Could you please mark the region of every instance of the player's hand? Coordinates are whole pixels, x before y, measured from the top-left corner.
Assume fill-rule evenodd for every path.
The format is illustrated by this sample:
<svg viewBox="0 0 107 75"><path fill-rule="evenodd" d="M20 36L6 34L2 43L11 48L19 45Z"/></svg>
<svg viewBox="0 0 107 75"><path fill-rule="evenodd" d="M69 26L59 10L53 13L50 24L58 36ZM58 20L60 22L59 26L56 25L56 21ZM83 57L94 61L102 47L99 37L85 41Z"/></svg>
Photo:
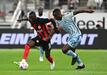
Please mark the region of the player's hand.
<svg viewBox="0 0 107 75"><path fill-rule="evenodd" d="M18 21L17 19L17 22L21 22L20 18Z"/></svg>
<svg viewBox="0 0 107 75"><path fill-rule="evenodd" d="M85 10L89 13L93 13L95 11L92 9L87 9Z"/></svg>

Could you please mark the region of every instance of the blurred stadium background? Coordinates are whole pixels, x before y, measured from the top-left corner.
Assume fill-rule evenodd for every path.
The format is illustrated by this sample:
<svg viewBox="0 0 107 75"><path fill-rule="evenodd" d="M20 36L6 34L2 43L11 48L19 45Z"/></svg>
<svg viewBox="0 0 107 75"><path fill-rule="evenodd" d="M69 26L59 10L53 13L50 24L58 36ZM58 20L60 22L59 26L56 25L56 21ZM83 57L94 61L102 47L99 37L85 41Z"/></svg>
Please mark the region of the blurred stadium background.
<svg viewBox="0 0 107 75"><path fill-rule="evenodd" d="M52 75L62 74L63 75L67 74L67 75L71 74L72 75L107 75L107 45L107 0L0 0L0 74L10 75L19 74L25 74L27 75L32 74L47 75L48 73ZM17 24L17 20L21 18L25 18L28 14L28 12L33 10L34 12L35 10L36 14L39 7L41 7L44 9L43 13L43 17L45 17L50 18L49 14L51 14L51 13L54 8L61 8L64 13L68 13L79 8L88 8L93 9L96 11L94 13L90 14L85 14L87 13L81 14L80 14L74 17L74 20L77 24L81 30L83 34L82 37L82 39L78 47L78 51L83 60L86 64L87 68L84 70L80 71L76 71L71 67L68 66L70 61L69 62L70 58L66 57L67 56L61 54L61 48L66 42L68 35L69 34L63 33L65 32L59 34L55 34L52 36L51 43L54 50L52 50L52 53L56 60L57 65L58 64L55 71L49 71L48 67L43 65L47 65L47 63L45 62L41 64L42 63L38 63L38 55L39 57L38 51L35 51L35 53L33 48L31 53L32 53L29 58L31 67L30 68L27 72L23 72L18 70L12 62L12 61L16 60L20 60L23 49L22 49L24 45L29 39L30 38L34 36L33 32L30 32L31 27L29 23L28 22L18 23ZM62 56L64 59L61 60Z"/></svg>

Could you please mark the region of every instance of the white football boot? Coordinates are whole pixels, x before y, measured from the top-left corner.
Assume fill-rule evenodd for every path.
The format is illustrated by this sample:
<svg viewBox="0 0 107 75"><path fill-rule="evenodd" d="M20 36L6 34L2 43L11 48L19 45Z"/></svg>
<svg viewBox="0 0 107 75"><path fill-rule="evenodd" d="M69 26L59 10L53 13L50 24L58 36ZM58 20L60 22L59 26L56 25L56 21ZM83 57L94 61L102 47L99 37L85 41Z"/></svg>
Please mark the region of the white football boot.
<svg viewBox="0 0 107 75"><path fill-rule="evenodd" d="M55 69L55 62L53 61L54 62L50 64L50 69L53 70Z"/></svg>

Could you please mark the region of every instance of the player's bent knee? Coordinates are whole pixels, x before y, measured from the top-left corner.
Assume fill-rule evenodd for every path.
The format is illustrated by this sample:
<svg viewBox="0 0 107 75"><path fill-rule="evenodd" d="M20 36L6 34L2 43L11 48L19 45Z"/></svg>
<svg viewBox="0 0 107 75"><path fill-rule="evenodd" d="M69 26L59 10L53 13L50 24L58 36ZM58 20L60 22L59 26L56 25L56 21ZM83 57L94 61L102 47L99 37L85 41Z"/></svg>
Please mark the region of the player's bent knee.
<svg viewBox="0 0 107 75"><path fill-rule="evenodd" d="M51 55L45 55L46 59L47 58Z"/></svg>
<svg viewBox="0 0 107 75"><path fill-rule="evenodd" d="M24 48L25 47L30 48L30 45L29 44L25 44Z"/></svg>
<svg viewBox="0 0 107 75"><path fill-rule="evenodd" d="M62 51L65 55L67 52L68 51L64 48L62 48Z"/></svg>

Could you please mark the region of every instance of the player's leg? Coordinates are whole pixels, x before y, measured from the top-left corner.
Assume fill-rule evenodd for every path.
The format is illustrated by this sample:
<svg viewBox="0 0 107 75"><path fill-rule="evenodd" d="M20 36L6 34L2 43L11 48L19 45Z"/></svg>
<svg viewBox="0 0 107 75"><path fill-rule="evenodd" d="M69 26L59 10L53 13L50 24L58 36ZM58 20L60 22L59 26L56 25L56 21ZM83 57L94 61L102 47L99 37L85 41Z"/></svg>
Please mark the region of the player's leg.
<svg viewBox="0 0 107 75"><path fill-rule="evenodd" d="M78 63L78 67L75 69L81 69L85 67L85 66L78 55L73 51L75 50L68 45L65 45L62 50L64 54L69 55L67 56L72 56L72 60L71 64L73 65L77 62Z"/></svg>
<svg viewBox="0 0 107 75"><path fill-rule="evenodd" d="M45 55L46 59L50 62L50 67L52 71L55 67L55 63L51 55L50 56L51 48L51 44L47 44L47 45L44 46L46 47L42 47L45 49Z"/></svg>
<svg viewBox="0 0 107 75"><path fill-rule="evenodd" d="M30 50L30 46L31 47L36 45L37 47L39 43L39 41L38 37L34 37L36 38L31 39L25 46L23 54L22 61L21 60L20 64L27 64L27 62L26 61Z"/></svg>
<svg viewBox="0 0 107 75"><path fill-rule="evenodd" d="M43 61L43 59L44 51L42 47L38 47L40 52L40 54L39 61Z"/></svg>
<svg viewBox="0 0 107 75"><path fill-rule="evenodd" d="M67 44L63 46L62 51L63 53L69 56L76 57L77 55L74 51L74 49L70 49L72 48Z"/></svg>
<svg viewBox="0 0 107 75"><path fill-rule="evenodd" d="M22 59L20 63L19 61L19 64L18 64L21 69L27 69L28 65L27 61L26 61L30 50L30 46L31 47L35 45L35 42L32 40L30 40L25 46ZM23 65L24 65L24 66L23 67ZM25 66L26 66L26 67L25 68Z"/></svg>
<svg viewBox="0 0 107 75"><path fill-rule="evenodd" d="M72 64L73 66L76 62L80 65L76 68L78 69L81 69L85 67L85 66L78 55L75 53L75 49L79 43L80 41L80 37L75 37L73 38L69 38L68 43L68 44L64 46L62 50L64 54L69 55L67 56L72 56L73 57L71 65Z"/></svg>
<svg viewBox="0 0 107 75"><path fill-rule="evenodd" d="M30 47L37 46L39 46L40 43L40 39L37 37L33 38L25 45L23 56L23 60L24 58L26 60L28 56L30 49Z"/></svg>
<svg viewBox="0 0 107 75"><path fill-rule="evenodd" d="M69 56L73 56L71 57L75 58L77 57L77 54L73 51L76 50L72 48L67 44L63 46L65 47L62 48L62 52L67 55ZM74 65L76 62L76 60L73 60L71 64Z"/></svg>
<svg viewBox="0 0 107 75"><path fill-rule="evenodd" d="M31 40L25 45L24 49L23 58L24 59L26 60L28 56L30 50L30 46L31 47L35 45L35 41Z"/></svg>

